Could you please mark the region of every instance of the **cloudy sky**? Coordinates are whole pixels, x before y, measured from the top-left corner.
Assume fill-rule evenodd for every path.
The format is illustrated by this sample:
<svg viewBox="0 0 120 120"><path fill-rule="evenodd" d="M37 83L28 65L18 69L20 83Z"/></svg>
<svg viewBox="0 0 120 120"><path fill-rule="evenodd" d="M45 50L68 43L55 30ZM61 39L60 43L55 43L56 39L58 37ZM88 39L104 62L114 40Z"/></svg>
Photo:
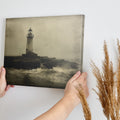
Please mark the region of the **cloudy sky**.
<svg viewBox="0 0 120 120"><path fill-rule="evenodd" d="M39 55L40 56L42 56L55 57L59 59L74 60L80 60L82 42L83 36L83 31L84 16L80 15L71 16L73 15L69 16L46 17L26 18L11 18L6 20L6 30L5 49L5 56L16 56L24 54L26 51L27 36L30 26L33 31L34 36L33 41L33 51Z"/></svg>

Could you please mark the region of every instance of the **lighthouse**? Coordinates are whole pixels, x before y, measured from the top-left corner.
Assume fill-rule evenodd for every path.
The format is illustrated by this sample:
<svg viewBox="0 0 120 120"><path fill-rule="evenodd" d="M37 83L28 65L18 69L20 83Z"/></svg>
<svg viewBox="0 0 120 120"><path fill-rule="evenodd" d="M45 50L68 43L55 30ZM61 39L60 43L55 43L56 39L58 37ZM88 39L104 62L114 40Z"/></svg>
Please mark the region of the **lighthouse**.
<svg viewBox="0 0 120 120"><path fill-rule="evenodd" d="M32 57L33 58L38 56L35 52L34 54L33 47L33 40L34 36L32 32L32 29L30 27L28 31L27 38L26 49L26 53L24 54L22 54L22 56L27 57Z"/></svg>
<svg viewBox="0 0 120 120"><path fill-rule="evenodd" d="M31 53L33 53L33 41L34 35L32 34L32 30L31 27L28 31L27 38L26 50L26 54Z"/></svg>

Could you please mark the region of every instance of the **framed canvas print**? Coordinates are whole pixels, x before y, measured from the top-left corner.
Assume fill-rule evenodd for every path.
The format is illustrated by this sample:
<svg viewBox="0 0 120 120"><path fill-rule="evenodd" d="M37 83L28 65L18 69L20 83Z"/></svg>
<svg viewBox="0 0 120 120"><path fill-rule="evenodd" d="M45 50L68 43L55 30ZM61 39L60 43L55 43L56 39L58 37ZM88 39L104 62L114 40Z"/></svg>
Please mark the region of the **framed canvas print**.
<svg viewBox="0 0 120 120"><path fill-rule="evenodd" d="M4 61L4 65L6 69L7 73L6 75L8 84L16 85L33 86L47 87L58 88L64 88L66 84L66 83L78 70L82 71L83 48L84 23L84 15L66 15L64 16L56 16L40 17L18 18L7 18L6 21L5 47Z"/></svg>

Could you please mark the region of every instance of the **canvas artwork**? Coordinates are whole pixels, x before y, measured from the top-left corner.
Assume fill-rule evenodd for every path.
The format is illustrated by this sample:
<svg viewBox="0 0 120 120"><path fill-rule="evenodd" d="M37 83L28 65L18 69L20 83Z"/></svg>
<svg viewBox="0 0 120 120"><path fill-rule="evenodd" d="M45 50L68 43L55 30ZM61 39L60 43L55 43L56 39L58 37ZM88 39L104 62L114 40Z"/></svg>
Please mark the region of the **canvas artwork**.
<svg viewBox="0 0 120 120"><path fill-rule="evenodd" d="M8 84L16 85L35 86L45 87L60 88L64 88L67 82L78 70L82 71L83 48L83 44L84 22L84 15L68 15L64 16L58 16L40 17L18 18L10 18L6 19L6 25L5 46L5 50L4 65L6 69L7 73L6 75Z"/></svg>

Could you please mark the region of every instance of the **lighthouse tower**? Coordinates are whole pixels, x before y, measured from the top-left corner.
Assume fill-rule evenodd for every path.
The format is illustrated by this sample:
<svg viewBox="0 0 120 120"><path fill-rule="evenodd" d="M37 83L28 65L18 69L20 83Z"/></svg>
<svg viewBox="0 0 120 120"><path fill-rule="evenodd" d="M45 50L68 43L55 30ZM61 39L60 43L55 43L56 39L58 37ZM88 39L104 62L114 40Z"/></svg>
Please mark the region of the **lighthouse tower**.
<svg viewBox="0 0 120 120"><path fill-rule="evenodd" d="M26 50L26 54L31 53L33 53L33 41L34 35L32 34L32 30L31 27L28 31L27 38Z"/></svg>

